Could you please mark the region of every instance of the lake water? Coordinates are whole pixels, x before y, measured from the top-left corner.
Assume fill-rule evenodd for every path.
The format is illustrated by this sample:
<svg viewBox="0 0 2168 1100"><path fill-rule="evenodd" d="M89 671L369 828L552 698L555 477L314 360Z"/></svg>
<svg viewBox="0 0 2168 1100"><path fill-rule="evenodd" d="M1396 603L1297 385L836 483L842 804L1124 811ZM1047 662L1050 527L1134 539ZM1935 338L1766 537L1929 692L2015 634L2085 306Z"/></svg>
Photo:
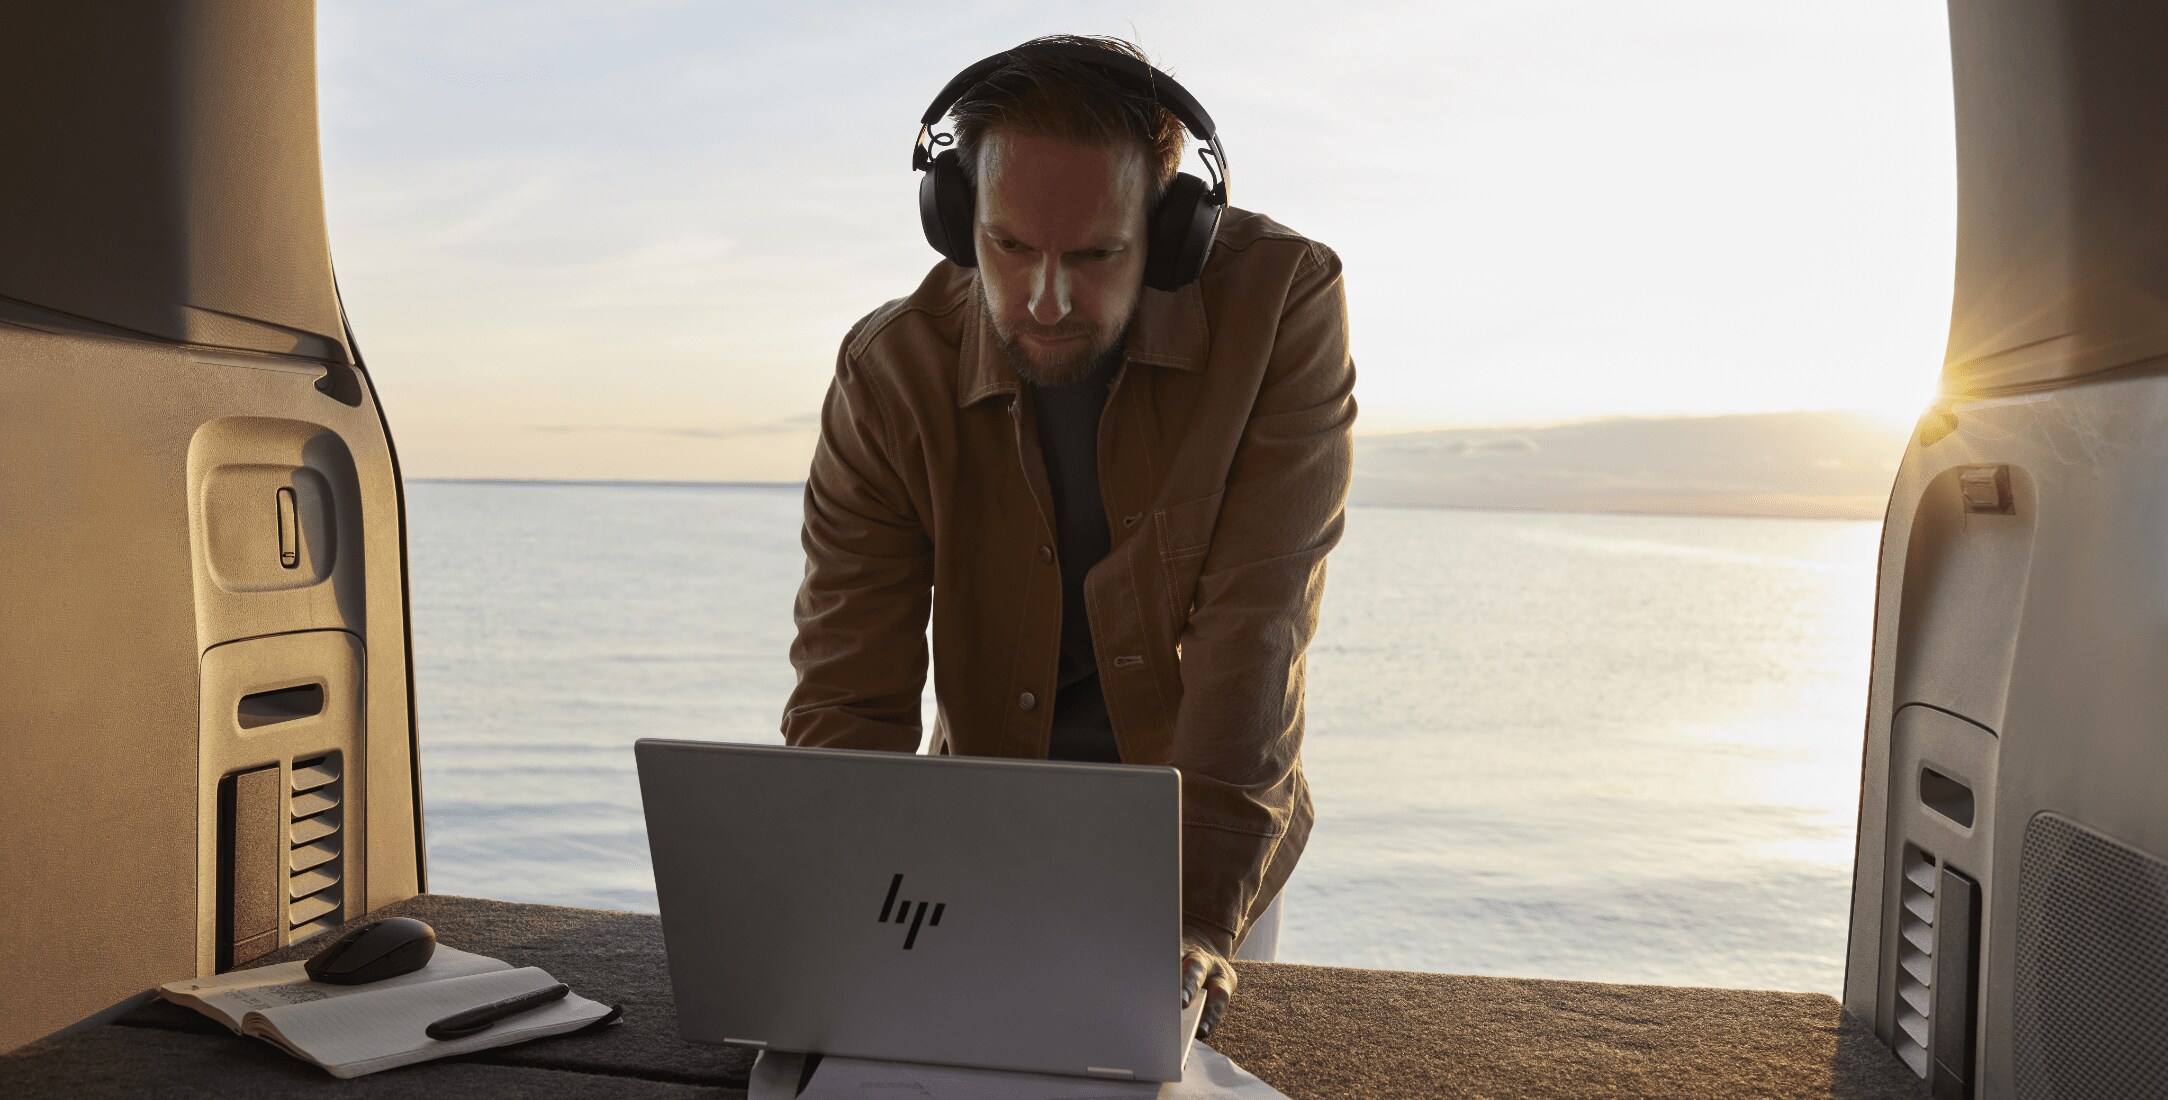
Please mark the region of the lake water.
<svg viewBox="0 0 2168 1100"><path fill-rule="evenodd" d="M1316 832L1287 893L1281 961L1459 973L1837 992L1841 991L1879 524L1818 521L1355 508L1330 566L1322 623L1310 653L1306 759L1317 807ZM640 735L779 743L779 712L790 685L791 603L802 567L796 487L682 487L421 482L408 485L413 626L430 889L511 900L654 911L655 901L630 743Z"/></svg>

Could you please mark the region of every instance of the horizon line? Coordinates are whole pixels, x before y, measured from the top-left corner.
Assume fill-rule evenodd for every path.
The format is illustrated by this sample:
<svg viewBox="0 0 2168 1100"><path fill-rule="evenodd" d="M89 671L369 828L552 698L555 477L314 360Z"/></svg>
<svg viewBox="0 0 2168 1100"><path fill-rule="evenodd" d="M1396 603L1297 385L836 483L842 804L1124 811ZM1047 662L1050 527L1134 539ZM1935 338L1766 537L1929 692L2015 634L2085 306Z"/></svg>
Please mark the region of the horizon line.
<svg viewBox="0 0 2168 1100"><path fill-rule="evenodd" d="M537 478L436 476L410 476L400 478L405 483L443 483L565 486L670 487L757 488L798 488L804 486L804 480L776 481L665 479L561 478L541 477Z"/></svg>
<svg viewBox="0 0 2168 1100"><path fill-rule="evenodd" d="M1360 502L1348 500L1347 507L1486 512L1517 514L1616 515L1661 517L1790 520L1829 522L1882 522L1883 516L1808 515L1774 512L1673 511L1631 508L1613 509L1559 508L1536 505L1427 503L1409 502ZM802 489L804 481L711 481L646 479L622 480L599 478L403 477L403 483L474 484L585 487L667 488L737 488Z"/></svg>

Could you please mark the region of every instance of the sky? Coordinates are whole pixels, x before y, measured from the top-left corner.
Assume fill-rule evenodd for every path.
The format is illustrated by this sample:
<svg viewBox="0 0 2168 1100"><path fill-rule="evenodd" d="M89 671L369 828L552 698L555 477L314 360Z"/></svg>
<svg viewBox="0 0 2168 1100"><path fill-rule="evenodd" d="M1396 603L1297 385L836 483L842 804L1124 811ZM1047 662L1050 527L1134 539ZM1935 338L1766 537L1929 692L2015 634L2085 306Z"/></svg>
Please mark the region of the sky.
<svg viewBox="0 0 2168 1100"><path fill-rule="evenodd" d="M1233 201L1332 246L1343 258L1362 433L1676 415L1853 408L1908 421L1931 398L1947 332L1956 221L1946 14L1929 0L1430 0L1420 3L779 3L319 0L319 77L327 210L341 289L409 476L737 481L802 479L839 341L853 320L912 289L937 258L919 232L908 154L918 115L950 75L983 55L1055 30L1128 36L1201 99L1218 122L1233 173Z"/></svg>

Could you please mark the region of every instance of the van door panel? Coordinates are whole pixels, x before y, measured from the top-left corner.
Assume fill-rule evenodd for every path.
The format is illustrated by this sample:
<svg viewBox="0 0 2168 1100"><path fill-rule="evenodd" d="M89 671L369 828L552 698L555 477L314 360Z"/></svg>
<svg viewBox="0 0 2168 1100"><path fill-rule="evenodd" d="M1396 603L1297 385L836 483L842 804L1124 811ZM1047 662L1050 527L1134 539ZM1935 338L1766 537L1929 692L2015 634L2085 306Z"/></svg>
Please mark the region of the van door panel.
<svg viewBox="0 0 2168 1100"><path fill-rule="evenodd" d="M1940 943L1941 922L1966 918L1918 885L1945 871L1962 875L1978 912L1976 1008L1970 1058L1963 1084L1974 1096L2022 1096L2021 1080L2039 1094L2092 1095L2093 1076L2168 1069L2168 1039L2156 1034L2084 1048L2115 1051L2115 1068L2064 1041L2070 1034L2110 1034L2144 1007L2104 1005L2099 995L2120 987L2168 989L2168 896L2149 884L2168 867L2168 729L2168 554L2168 376L2144 375L1948 405L1954 427L1910 446L1897 479L1884 535L1845 1004L1910 1060L1924 1054L1910 1033L1958 1036L1909 1005L1926 994L1909 978L1921 936ZM2097 943L2102 929L2084 929L2100 972L2069 973L2071 935L2053 927L2053 914L2088 914L2108 905L2145 909L2113 923L2111 943ZM2009 512L1967 511L1960 494L1966 472L2001 467L2011 471ZM2017 1022L2067 1017L2076 1007L2096 1006L2100 1018L2057 1030ZM2054 881L2055 899L2021 908L2028 882ZM2027 955L2065 960L2061 968L2020 968ZM2116 854L2064 860L2047 849ZM2020 1011L2045 1002L2055 1013Z"/></svg>
<svg viewBox="0 0 2168 1100"><path fill-rule="evenodd" d="M0 323L0 389L6 396L0 479L0 697L9 755L0 782L0 877L10 895L0 913L0 942L49 946L0 953L0 983L16 991L0 1009L0 1049L25 1042L164 981L212 972L218 962L220 780L271 765L290 818L298 790L295 769L338 768L339 810L305 820L307 830L338 822L341 850L286 880L281 905L316 913L307 921L280 920L277 943L415 893L421 884L408 689L401 520L393 460L371 394L356 408L317 391L320 366ZM280 490L292 491L296 565L282 565ZM305 864L326 852L320 836L297 844L289 831L278 851ZM321 688L312 711L282 689ZM244 717L239 701L254 694L266 710ZM306 890L334 873L335 886Z"/></svg>

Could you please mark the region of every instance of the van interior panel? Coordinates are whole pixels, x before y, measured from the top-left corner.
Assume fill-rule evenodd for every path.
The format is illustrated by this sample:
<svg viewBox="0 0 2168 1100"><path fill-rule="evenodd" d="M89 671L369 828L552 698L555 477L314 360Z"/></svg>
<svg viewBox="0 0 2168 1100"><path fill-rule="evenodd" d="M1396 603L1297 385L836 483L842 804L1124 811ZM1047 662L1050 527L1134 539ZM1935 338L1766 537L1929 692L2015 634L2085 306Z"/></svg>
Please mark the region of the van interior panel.
<svg viewBox="0 0 2168 1100"><path fill-rule="evenodd" d="M1844 1001L1940 1096L2148 1096L2168 1087L2168 810L2159 778L2167 773L2168 572L2159 565L2168 537L2168 498L2158 488L2168 460L2168 157L2168 73L2156 47L2168 34L2168 7L2136 0L1967 0L1950 3L1959 218L1954 300L1940 395L1902 457L1883 532Z"/></svg>
<svg viewBox="0 0 2168 1100"><path fill-rule="evenodd" d="M409 675L402 500L391 440L348 340L327 251L317 139L313 12L307 3L40 5L34 33L0 33L0 141L11 163L0 187L0 380L9 414L0 442L7 505L0 546L8 602L0 621L0 720L11 756L0 777L0 877L11 895L0 911L0 942L46 948L0 952L0 1051L15 1047L135 998L150 986L238 964L420 890L422 871Z"/></svg>
<svg viewBox="0 0 2168 1100"><path fill-rule="evenodd" d="M1956 118L1959 221L1950 338L1942 379L1946 395L1980 395L2045 387L2111 372L2162 370L2168 351L2168 301L2159 294L2168 247L2168 220L2160 215L2161 196L2168 193L2168 146L2159 139L2160 120L2168 117L2168 82L2160 77L2160 41L2168 16L2154 0L1953 0L1948 4Z"/></svg>

